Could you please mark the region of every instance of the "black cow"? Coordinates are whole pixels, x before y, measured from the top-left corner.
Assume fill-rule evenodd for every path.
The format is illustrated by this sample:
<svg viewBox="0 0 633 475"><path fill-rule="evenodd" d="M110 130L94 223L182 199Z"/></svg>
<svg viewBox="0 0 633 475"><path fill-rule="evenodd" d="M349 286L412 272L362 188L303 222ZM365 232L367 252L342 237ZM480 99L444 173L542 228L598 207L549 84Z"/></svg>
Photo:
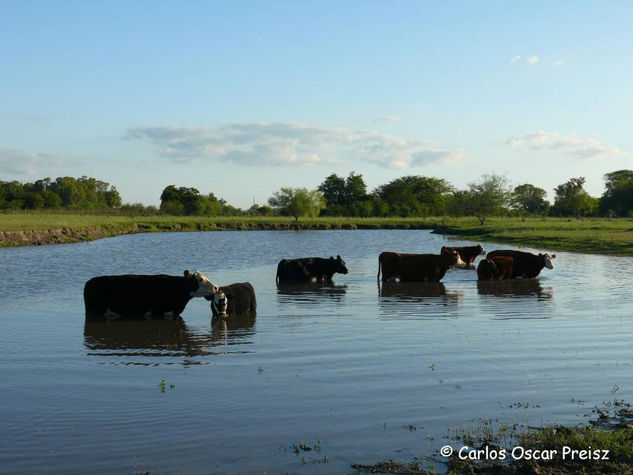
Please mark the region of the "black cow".
<svg viewBox="0 0 633 475"><path fill-rule="evenodd" d="M397 278L402 282L422 281L439 282L444 276L449 267L457 267L465 265L460 257L458 252L453 250L448 253L438 255L430 254L410 254L390 252L382 252L379 257L379 268L377 278L379 281L382 271L382 281L387 282Z"/></svg>
<svg viewBox="0 0 633 475"><path fill-rule="evenodd" d="M548 253L540 253L537 255L526 252L514 250L496 250L487 254L487 258L493 258L498 256L513 257L513 263L512 278L522 277L533 278L539 275L540 271L545 267L552 270L554 267L552 261L556 256L555 254L551 255Z"/></svg>
<svg viewBox="0 0 633 475"><path fill-rule="evenodd" d="M204 297L211 300L211 308L213 317L222 316L231 316L235 314L241 314L249 312L255 312L257 306L255 293L252 285L247 282L242 283L236 283L226 286L221 286L218 291L212 297Z"/></svg>
<svg viewBox="0 0 633 475"><path fill-rule="evenodd" d="M486 253L485 249L480 245L475 246L451 247L443 246L441 249L441 254L449 253L452 249L458 252L462 261L465 263L465 269L473 268L472 266L475 259L478 255L485 255Z"/></svg>
<svg viewBox="0 0 633 475"><path fill-rule="evenodd" d="M334 273L348 274L348 270L342 258L338 254L336 258L332 257L328 259L315 257L310 258L288 259L282 259L278 265L276 277L276 282L309 282L315 279L319 282L322 281L330 282Z"/></svg>
<svg viewBox="0 0 633 475"><path fill-rule="evenodd" d="M86 282L84 289L84 297L86 318L93 319L104 319L154 317L176 317L182 312L189 301L193 298L213 295L219 288L199 271L191 272L185 269L183 277L166 275L120 275L95 277Z"/></svg>

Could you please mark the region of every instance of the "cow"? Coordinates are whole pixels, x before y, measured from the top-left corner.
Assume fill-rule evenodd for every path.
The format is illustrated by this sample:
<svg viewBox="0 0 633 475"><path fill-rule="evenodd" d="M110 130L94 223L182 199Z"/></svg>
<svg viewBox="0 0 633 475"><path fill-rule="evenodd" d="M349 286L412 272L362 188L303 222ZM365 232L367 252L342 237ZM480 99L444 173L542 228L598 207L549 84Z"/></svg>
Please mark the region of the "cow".
<svg viewBox="0 0 633 475"><path fill-rule="evenodd" d="M315 257L310 258L288 259L282 259L278 264L276 279L277 282L311 282L314 278L318 282L331 282L334 273L348 274L348 270L342 258L338 254L336 258L332 257L328 259Z"/></svg>
<svg viewBox="0 0 633 475"><path fill-rule="evenodd" d="M479 262L477 269L478 280L493 280L512 279L514 260L512 257L504 256L494 256L492 257L487 257Z"/></svg>
<svg viewBox="0 0 633 475"><path fill-rule="evenodd" d="M236 283L219 287L218 292L210 296L204 297L211 301L211 308L213 317L224 317L251 312L255 312L257 306L255 293L252 285L247 282L242 283Z"/></svg>
<svg viewBox="0 0 633 475"><path fill-rule="evenodd" d="M543 268L554 269L552 261L556 256L555 254L544 253L534 254L526 252L514 250L496 250L487 254L487 258L494 258L500 256L513 257L513 263L512 278L524 277L531 278L537 277Z"/></svg>
<svg viewBox="0 0 633 475"><path fill-rule="evenodd" d="M486 253L485 249L480 245L475 246L451 247L443 246L441 249L441 254L449 253L452 249L458 252L462 261L466 264L464 268L469 269L474 268L473 263L475 259L478 255L485 255Z"/></svg>
<svg viewBox="0 0 633 475"><path fill-rule="evenodd" d="M458 252L453 250L445 254L436 255L432 254L410 254L390 252L382 252L379 257L379 268L377 278L379 281L382 271L382 281L387 282L399 278L400 282L415 281L422 281L439 282L444 276L449 267L462 266L465 264L460 257Z"/></svg>
<svg viewBox="0 0 633 475"><path fill-rule="evenodd" d="M217 292L218 287L199 271L191 272L185 269L184 276L156 275L116 275L95 277L87 281L84 287L84 298L86 319L95 319L140 318L161 317L178 317L192 298L210 296Z"/></svg>

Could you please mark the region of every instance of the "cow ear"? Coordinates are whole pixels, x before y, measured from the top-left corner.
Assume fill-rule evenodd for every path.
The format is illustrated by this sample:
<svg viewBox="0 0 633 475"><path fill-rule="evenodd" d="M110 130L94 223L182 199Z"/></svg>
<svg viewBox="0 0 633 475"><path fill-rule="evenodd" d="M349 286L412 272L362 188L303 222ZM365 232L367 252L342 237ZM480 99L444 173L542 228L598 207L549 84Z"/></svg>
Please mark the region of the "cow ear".
<svg viewBox="0 0 633 475"><path fill-rule="evenodd" d="M191 276L191 272L189 270L185 270L184 273L184 277L186 278L190 278Z"/></svg>
<svg viewBox="0 0 633 475"><path fill-rule="evenodd" d="M341 256L339 255L337 255L337 260L341 260Z"/></svg>
<svg viewBox="0 0 633 475"><path fill-rule="evenodd" d="M334 260L333 256L330 256L330 260Z"/></svg>
<svg viewBox="0 0 633 475"><path fill-rule="evenodd" d="M552 254L551 257L552 258L556 258L556 254Z"/></svg>

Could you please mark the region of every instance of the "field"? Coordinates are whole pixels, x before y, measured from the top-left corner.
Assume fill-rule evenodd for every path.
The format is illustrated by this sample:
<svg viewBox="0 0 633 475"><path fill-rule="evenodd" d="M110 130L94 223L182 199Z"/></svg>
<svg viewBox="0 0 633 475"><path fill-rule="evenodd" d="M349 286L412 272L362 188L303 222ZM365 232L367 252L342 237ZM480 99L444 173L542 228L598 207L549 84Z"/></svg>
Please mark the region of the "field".
<svg viewBox="0 0 633 475"><path fill-rule="evenodd" d="M334 229L433 229L444 234L459 236L475 241L498 242L535 247L544 249L633 256L633 219L582 218L517 218L501 217L489 218L482 227L476 218L431 217L427 218L345 218L334 217L301 218L297 221L288 217L221 217L129 216L109 214L53 213L4 213L0 215L0 246L8 246L82 241L137 232L237 230Z"/></svg>

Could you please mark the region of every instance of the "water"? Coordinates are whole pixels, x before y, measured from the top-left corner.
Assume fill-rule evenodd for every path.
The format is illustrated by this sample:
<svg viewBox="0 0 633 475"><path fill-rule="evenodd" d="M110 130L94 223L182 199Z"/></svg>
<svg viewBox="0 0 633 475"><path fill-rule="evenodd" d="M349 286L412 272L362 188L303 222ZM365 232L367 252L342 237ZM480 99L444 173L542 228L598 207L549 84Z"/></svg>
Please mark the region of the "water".
<svg viewBox="0 0 633 475"><path fill-rule="evenodd" d="M594 405L616 398L631 399L633 298L631 258L557 253L554 271L544 269L537 280L477 283L475 271L449 271L441 284L386 285L379 294L376 280L378 255L382 250L437 253L443 244L470 245L425 231L340 231L175 233L141 234L70 245L0 249L0 398L0 472L20 473L263 472L343 473L352 471L351 463L371 464L388 459L407 461L434 455L453 431L476 426L481 419L533 425L581 423ZM134 273L182 274L183 269L200 270L218 285L248 281L256 288L258 316L212 327L208 301L194 298L182 314L184 321L85 323L82 292L85 281L96 275ZM334 286L275 286L276 263L282 258L338 255L345 259L350 274L334 276ZM511 246L487 244L487 250Z"/></svg>

